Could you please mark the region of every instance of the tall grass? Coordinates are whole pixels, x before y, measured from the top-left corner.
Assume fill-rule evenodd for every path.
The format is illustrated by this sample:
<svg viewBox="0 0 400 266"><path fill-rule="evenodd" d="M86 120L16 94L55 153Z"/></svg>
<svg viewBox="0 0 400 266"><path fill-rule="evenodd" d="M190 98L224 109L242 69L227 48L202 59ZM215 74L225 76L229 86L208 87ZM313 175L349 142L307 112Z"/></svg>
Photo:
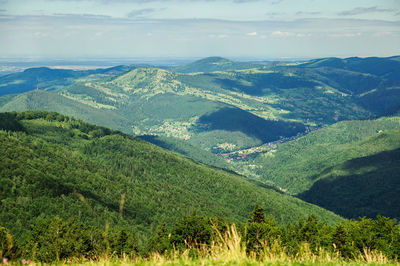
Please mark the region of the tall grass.
<svg viewBox="0 0 400 266"><path fill-rule="evenodd" d="M115 258L106 254L102 257L92 260L83 260L79 258L74 258L57 263L57 265L77 264L84 265L186 265L400 265L400 263L390 260L381 253L373 250L365 249L357 255L351 260L346 260L342 258L338 252L331 252L321 249L317 252L313 252L307 243L304 243L297 254L292 255L288 255L284 247L280 246L277 241L269 245L264 242L263 247L259 253L248 253L240 235L234 223L223 233L215 229L217 237L210 245L196 245L183 250L174 250L165 254L153 253L146 257L125 255L120 258ZM25 263L17 262L12 262L13 265L20 265ZM40 263L30 262L29 265L41 265Z"/></svg>
<svg viewBox="0 0 400 266"><path fill-rule="evenodd" d="M104 259L84 263L90 265L102 264L103 265L205 265L369 265L367 264L376 265L400 265L398 262L392 261L385 257L382 253L366 249L351 260L346 260L342 258L338 252L331 252L321 249L314 253L305 242L298 253L291 256L287 253L285 248L281 246L276 241L270 245L264 244L262 249L258 254L246 252L246 247L234 223L223 233L215 229L217 237L210 245L196 245L196 247L189 247L183 251L175 250L169 253L162 254L154 253L147 257L132 257L127 256L123 258L114 260Z"/></svg>

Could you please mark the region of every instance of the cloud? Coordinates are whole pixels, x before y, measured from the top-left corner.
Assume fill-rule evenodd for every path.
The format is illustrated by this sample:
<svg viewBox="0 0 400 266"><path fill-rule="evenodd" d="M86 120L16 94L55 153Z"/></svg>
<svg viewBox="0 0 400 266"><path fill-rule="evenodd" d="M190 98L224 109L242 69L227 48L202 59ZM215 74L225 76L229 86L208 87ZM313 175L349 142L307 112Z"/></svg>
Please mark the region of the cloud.
<svg viewBox="0 0 400 266"><path fill-rule="evenodd" d="M256 32L250 32L245 35L249 36L256 36L259 34Z"/></svg>
<svg viewBox="0 0 400 266"><path fill-rule="evenodd" d="M127 14L127 17L130 18L142 17L144 16L155 12L159 10L158 9L152 8L146 8L142 9L137 9L133 10Z"/></svg>
<svg viewBox="0 0 400 266"><path fill-rule="evenodd" d="M0 9L0 12L6 12L8 10L4 9Z"/></svg>
<svg viewBox="0 0 400 266"><path fill-rule="evenodd" d="M291 32L286 32L278 30L279 31L275 31L271 33L272 36L283 37L288 37L293 35L293 33Z"/></svg>
<svg viewBox="0 0 400 266"><path fill-rule="evenodd" d="M373 13L387 13L385 12L391 13L395 11L392 9L385 9L379 8L376 6L372 6L374 7L357 7L353 9L344 11L338 13L338 15L343 16L351 16L364 14Z"/></svg>
<svg viewBox="0 0 400 266"><path fill-rule="evenodd" d="M36 32L32 35L34 35L34 37L39 38L45 38L49 36L49 34L47 33L40 32Z"/></svg>
<svg viewBox="0 0 400 266"><path fill-rule="evenodd" d="M95 20L102 19L110 19L113 17L105 15L85 14L87 13L79 14L61 13L55 13L51 16L38 16L41 17L47 17L52 18L50 17L60 18L77 19L77 20L82 19L86 19L91 20L91 19Z"/></svg>
<svg viewBox="0 0 400 266"><path fill-rule="evenodd" d="M362 33L361 32L358 32L354 33L336 33L328 34L329 37L341 38L346 37L358 37L362 35Z"/></svg>
<svg viewBox="0 0 400 266"><path fill-rule="evenodd" d="M311 12L299 11L295 13L296 15L301 16L311 16L323 14L320 12Z"/></svg>

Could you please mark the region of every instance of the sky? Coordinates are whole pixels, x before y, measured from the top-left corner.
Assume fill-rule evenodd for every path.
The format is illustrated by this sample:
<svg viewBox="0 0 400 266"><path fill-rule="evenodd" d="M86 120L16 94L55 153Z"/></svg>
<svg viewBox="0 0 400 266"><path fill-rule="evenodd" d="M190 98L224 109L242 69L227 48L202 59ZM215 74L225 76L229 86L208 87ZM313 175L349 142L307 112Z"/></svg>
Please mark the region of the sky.
<svg viewBox="0 0 400 266"><path fill-rule="evenodd" d="M267 60L272 59L298 58L387 56L400 55L400 0L227 0L0 0L0 58L27 57L68 59L73 58L110 58L114 57L135 58L191 58L213 56Z"/></svg>

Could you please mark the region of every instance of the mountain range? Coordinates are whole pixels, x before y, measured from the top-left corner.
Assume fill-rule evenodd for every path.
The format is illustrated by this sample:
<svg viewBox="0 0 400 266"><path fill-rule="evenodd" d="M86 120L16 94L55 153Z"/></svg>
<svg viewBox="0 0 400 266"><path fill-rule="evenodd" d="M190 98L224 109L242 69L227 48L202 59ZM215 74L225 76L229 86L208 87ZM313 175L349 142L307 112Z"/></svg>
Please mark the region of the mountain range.
<svg viewBox="0 0 400 266"><path fill-rule="evenodd" d="M400 219L396 206L400 206L398 159L400 119L400 56L384 58L326 58L294 62L271 62L267 64L236 62L217 57L206 58L189 64L175 67L158 67L146 65L119 66L111 68L86 71L75 71L44 68L27 69L23 72L0 76L0 112L35 110L53 111L128 134L138 136L144 140L169 150L180 153L197 163L214 167L214 171L234 171L246 177L249 183L274 188L284 194L289 194L331 210L345 217L354 218L361 216L375 217L378 213Z"/></svg>

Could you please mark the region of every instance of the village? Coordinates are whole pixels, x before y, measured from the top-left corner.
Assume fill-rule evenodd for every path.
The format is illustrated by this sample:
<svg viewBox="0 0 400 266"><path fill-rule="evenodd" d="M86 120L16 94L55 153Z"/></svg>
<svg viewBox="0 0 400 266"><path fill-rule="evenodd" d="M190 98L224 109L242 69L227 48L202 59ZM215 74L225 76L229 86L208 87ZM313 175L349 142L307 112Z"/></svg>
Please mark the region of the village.
<svg viewBox="0 0 400 266"><path fill-rule="evenodd" d="M280 137L279 140L274 141L262 144L262 145L249 148L245 149L241 149L233 151L225 152L219 147L214 147L213 149L216 155L223 157L228 162L247 159L248 157L257 155L258 154L267 152L272 150L279 145L284 143L290 141L297 139L313 131L320 129L322 127L307 127L304 133L298 133L297 135L289 137Z"/></svg>

